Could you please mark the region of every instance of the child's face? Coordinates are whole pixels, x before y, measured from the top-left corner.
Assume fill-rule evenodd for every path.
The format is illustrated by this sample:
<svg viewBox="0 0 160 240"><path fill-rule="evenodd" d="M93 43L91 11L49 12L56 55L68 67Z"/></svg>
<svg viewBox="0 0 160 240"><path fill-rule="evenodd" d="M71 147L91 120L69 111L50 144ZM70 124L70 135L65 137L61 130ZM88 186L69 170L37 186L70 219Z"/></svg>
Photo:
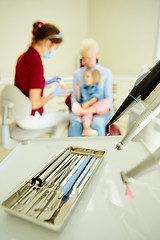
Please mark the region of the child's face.
<svg viewBox="0 0 160 240"><path fill-rule="evenodd" d="M93 85L93 81L91 72L90 71L86 71L84 74L84 84L87 86L92 86Z"/></svg>

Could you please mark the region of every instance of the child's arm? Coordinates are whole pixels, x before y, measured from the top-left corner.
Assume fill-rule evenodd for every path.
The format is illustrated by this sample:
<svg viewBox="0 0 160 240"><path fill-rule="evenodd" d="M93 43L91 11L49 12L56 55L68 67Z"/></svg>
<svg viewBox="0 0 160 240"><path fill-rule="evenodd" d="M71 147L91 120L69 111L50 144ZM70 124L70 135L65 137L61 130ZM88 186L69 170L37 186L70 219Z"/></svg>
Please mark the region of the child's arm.
<svg viewBox="0 0 160 240"><path fill-rule="evenodd" d="M77 82L75 85L76 97L78 102L79 101L80 102L81 101L80 88L80 84Z"/></svg>
<svg viewBox="0 0 160 240"><path fill-rule="evenodd" d="M98 98L94 97L92 98L87 102L83 103L82 106L83 108L87 108L91 106L92 105L97 102L97 99Z"/></svg>

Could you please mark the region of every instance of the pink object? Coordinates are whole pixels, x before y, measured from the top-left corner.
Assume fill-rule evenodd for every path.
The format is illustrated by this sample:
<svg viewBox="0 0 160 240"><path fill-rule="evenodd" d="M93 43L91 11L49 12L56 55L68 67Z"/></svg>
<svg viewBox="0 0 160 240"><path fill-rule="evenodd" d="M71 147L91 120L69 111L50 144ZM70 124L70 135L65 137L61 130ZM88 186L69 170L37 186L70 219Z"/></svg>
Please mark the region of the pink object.
<svg viewBox="0 0 160 240"><path fill-rule="evenodd" d="M108 99L104 99L100 100L92 105L93 106L94 106L96 110L96 114L103 114L107 112L109 110L110 104ZM74 104L73 102L72 108L72 112L73 112L78 115L80 116L84 115L81 113L82 109L81 105L77 102L75 102Z"/></svg>
<svg viewBox="0 0 160 240"><path fill-rule="evenodd" d="M105 113L109 110L110 104L109 100L107 99L104 99L100 100L92 105L94 106L96 110L96 114L101 114Z"/></svg>
<svg viewBox="0 0 160 240"><path fill-rule="evenodd" d="M93 114L91 113L87 113L89 114L84 114L82 117L82 122L86 121L91 125L93 117Z"/></svg>
<svg viewBox="0 0 160 240"><path fill-rule="evenodd" d="M128 200L133 199L135 197L132 191L128 186L126 189L125 196L125 198Z"/></svg>

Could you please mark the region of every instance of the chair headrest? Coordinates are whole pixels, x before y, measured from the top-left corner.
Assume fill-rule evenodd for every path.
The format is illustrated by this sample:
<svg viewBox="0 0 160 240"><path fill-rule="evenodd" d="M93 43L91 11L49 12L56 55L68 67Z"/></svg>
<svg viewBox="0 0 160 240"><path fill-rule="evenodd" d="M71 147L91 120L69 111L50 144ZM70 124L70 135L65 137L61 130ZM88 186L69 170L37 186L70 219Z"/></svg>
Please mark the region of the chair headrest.
<svg viewBox="0 0 160 240"><path fill-rule="evenodd" d="M31 103L28 97L26 97L16 86L10 85L6 85L8 86L5 86L0 95L0 103L1 101L0 108L0 114L2 111L2 102L7 100L13 102L13 107L8 109L8 118L11 118L17 120L22 119L27 117L31 114L32 108Z"/></svg>

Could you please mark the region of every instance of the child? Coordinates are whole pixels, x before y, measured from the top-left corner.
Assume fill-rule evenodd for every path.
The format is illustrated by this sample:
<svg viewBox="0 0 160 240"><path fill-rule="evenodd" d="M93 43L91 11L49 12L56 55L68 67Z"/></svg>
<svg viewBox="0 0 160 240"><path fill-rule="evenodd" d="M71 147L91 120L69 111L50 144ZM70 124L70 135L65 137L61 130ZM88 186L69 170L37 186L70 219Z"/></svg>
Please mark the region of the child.
<svg viewBox="0 0 160 240"><path fill-rule="evenodd" d="M76 84L75 87L77 102L74 103L72 107L72 111L76 114L80 116L82 116L82 121L83 129L82 136L97 136L98 134L98 132L90 127L92 122L93 116L93 114L91 113L87 113L86 109L89 107L90 107L100 99L99 89L98 88L98 84L100 84L101 80L101 76L99 71L95 69L89 69L87 68L84 73L84 86L80 87L79 83Z"/></svg>

